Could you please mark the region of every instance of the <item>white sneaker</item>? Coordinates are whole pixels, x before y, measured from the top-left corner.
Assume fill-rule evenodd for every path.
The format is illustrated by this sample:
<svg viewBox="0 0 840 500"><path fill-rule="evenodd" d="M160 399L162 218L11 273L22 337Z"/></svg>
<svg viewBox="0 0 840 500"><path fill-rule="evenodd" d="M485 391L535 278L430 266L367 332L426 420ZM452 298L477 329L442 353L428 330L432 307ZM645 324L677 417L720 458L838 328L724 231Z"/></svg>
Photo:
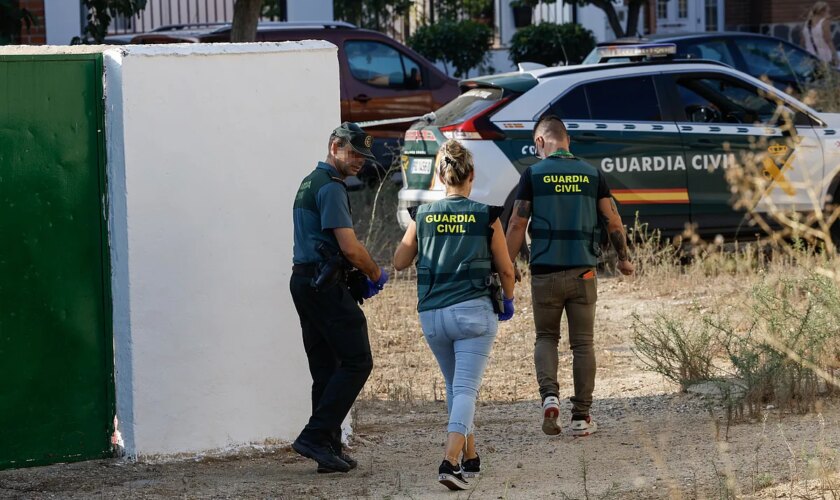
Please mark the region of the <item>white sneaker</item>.
<svg viewBox="0 0 840 500"><path fill-rule="evenodd" d="M561 433L561 428L557 421L560 410L559 399L555 396L547 396L543 402L542 408L543 412L543 420L542 429L545 434L550 435L556 435Z"/></svg>
<svg viewBox="0 0 840 500"><path fill-rule="evenodd" d="M577 437L582 437L590 435L597 431L597 424L592 420L591 416L586 416L586 419L576 420L572 419L571 424L571 435Z"/></svg>

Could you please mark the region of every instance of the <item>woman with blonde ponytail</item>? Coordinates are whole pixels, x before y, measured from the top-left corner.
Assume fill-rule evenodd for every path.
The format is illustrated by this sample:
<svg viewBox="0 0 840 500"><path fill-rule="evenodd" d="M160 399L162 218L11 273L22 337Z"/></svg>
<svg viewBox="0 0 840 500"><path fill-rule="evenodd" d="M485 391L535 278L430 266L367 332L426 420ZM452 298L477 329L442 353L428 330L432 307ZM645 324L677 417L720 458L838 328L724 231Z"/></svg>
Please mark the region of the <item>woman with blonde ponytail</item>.
<svg viewBox="0 0 840 500"><path fill-rule="evenodd" d="M508 254L504 233L499 218L503 208L489 206L469 199L475 175L472 155L461 143L451 139L441 146L436 159L436 174L446 188L446 198L409 210L412 220L394 256L394 265L397 270L406 269L417 258L418 309L423 333L441 369L445 382L448 413L447 438L443 460L438 470L438 481L454 491L470 487L468 479L477 477L480 471L480 461L476 450L473 426L476 399L498 326L497 321L509 320L513 315L514 269ZM495 312L491 301L490 276L494 270L499 273L504 296L504 303L501 312Z"/></svg>
<svg viewBox="0 0 840 500"><path fill-rule="evenodd" d="M825 1L818 1L812 6L810 10L802 32L802 41L806 49L828 65L834 68L838 67L839 61L836 48L833 43L831 31L830 7Z"/></svg>

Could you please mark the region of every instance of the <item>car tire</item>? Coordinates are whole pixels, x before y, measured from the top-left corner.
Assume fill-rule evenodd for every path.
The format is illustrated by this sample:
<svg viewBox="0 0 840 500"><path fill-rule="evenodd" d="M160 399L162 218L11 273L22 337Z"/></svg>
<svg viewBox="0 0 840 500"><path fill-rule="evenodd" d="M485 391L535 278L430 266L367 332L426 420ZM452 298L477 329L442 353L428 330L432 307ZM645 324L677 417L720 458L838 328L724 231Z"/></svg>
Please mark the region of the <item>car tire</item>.
<svg viewBox="0 0 840 500"><path fill-rule="evenodd" d="M835 248L835 253L840 254L840 219L837 219L832 225L829 230L831 240ZM836 208L833 208L827 213L832 214Z"/></svg>

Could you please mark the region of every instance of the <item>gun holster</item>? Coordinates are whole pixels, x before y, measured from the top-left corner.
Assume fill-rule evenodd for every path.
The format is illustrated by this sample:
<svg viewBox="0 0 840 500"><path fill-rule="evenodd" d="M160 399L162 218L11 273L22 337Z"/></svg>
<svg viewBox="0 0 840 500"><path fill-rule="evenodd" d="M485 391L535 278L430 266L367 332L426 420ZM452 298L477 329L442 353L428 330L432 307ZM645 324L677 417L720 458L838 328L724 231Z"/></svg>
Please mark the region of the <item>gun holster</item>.
<svg viewBox="0 0 840 500"><path fill-rule="evenodd" d="M493 272L486 277L485 282L490 292L490 296L494 312L498 314L504 312L504 296L499 273Z"/></svg>
<svg viewBox="0 0 840 500"><path fill-rule="evenodd" d="M316 276L312 278L311 285L316 291L322 291L330 288L340 281L344 272L343 270L344 266L343 259L340 255L336 255L318 265L318 270Z"/></svg>

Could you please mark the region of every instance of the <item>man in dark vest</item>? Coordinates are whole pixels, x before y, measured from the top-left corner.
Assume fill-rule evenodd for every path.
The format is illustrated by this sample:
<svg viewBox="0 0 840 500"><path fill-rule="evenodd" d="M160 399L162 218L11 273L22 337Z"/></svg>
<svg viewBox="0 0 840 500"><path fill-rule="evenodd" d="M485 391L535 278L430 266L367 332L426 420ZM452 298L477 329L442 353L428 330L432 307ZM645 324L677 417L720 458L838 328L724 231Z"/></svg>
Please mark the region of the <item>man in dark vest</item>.
<svg viewBox="0 0 840 500"><path fill-rule="evenodd" d="M372 158L370 147L372 140L357 124L345 122L331 133L326 161L321 163L302 181L294 203L294 236L293 269L290 285L292 297L300 319L304 345L312 378L312 414L308 423L293 444L295 451L318 462L318 472L346 472L356 467L356 461L342 451L340 426L365 383L372 369L372 359L365 317L357 301L369 298L379 292L388 280L388 274L376 264L355 235L344 178L359 172L366 158ZM351 295L346 278L355 274L361 278L354 288L357 296Z"/></svg>
<svg viewBox="0 0 840 500"><path fill-rule="evenodd" d="M569 341L573 354L574 396L570 398L572 404L571 435L586 436L596 431L597 427L590 415L596 372L596 364L593 342L595 308L597 295L596 266L600 250L601 218L605 219L609 238L618 256L618 270L628 276L635 271L629 259L624 228L611 194L599 170L571 154L569 135L561 119L548 114L540 119L534 129L535 147L541 160L522 173L506 236L510 256L514 260L524 244L526 227L531 237L530 259L532 302L536 331L534 358L538 382L543 404L543 431L551 436L562 432L557 420L559 414L558 347L563 311L567 315Z"/></svg>

